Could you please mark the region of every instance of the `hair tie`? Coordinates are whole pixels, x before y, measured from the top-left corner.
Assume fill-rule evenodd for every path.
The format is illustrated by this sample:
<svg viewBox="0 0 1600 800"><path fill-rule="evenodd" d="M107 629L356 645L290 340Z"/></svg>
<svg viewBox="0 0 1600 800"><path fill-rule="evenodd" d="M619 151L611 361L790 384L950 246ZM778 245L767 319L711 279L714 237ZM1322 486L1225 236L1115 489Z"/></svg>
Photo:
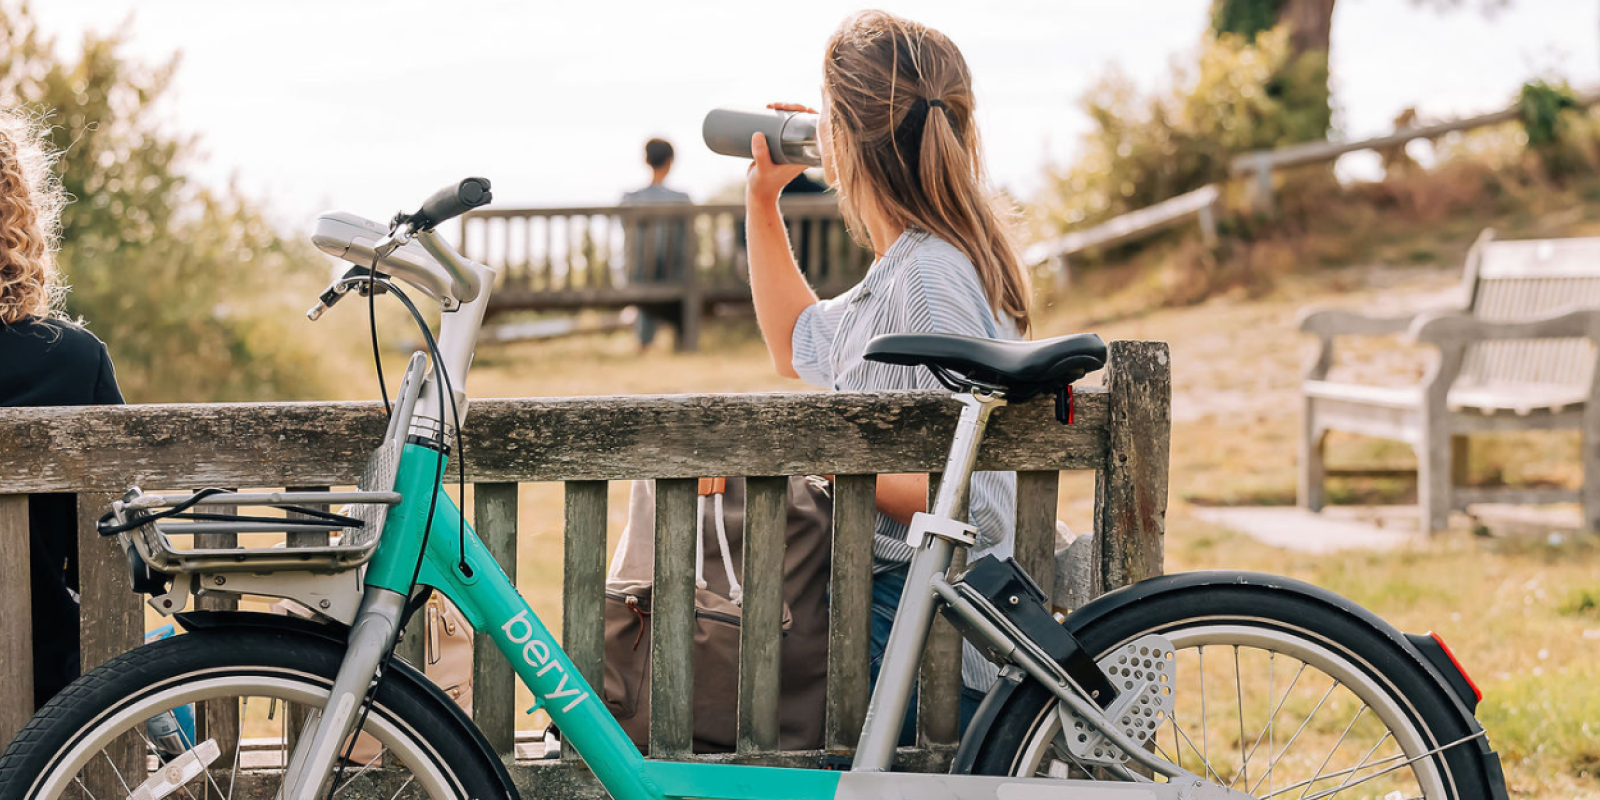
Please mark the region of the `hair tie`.
<svg viewBox="0 0 1600 800"><path fill-rule="evenodd" d="M941 99L935 99L927 101L928 107L935 107L947 110L948 112L948 107Z"/></svg>

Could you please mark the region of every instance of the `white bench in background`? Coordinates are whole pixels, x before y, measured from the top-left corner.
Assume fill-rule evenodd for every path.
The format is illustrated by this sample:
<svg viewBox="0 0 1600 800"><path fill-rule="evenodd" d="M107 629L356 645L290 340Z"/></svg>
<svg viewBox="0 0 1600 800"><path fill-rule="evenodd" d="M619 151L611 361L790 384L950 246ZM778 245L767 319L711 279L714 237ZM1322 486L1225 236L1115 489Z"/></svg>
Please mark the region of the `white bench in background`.
<svg viewBox="0 0 1600 800"><path fill-rule="evenodd" d="M1462 308L1380 317L1340 310L1309 310L1301 313L1300 330L1320 337L1320 349L1303 382L1304 411L1299 474L1299 503L1315 512L1326 503L1324 483L1328 474L1322 455L1327 432L1335 430L1406 442L1416 450L1422 530L1445 529L1449 513L1475 503L1582 503L1585 527L1600 530L1600 372L1596 368L1600 328L1600 238L1498 241L1486 230L1468 253L1464 274L1465 302ZM1477 433L1557 429L1580 429L1583 482L1580 490L1463 486L1469 435ZM1336 335L1404 335L1438 350L1420 386L1390 387L1328 382Z"/></svg>

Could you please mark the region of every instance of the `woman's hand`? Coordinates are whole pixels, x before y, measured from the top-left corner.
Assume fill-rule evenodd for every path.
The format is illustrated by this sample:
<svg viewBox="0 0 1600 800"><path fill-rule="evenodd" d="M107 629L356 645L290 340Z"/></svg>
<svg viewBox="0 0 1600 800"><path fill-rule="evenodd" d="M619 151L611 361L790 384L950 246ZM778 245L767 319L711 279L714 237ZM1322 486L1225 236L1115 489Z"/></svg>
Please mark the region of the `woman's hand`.
<svg viewBox="0 0 1600 800"><path fill-rule="evenodd" d="M769 145L762 133L754 133L752 137L751 148L754 160L747 172L747 202L769 203L776 200L784 187L806 169L801 165L777 165L772 162ZM815 110L801 104L783 103L769 103L766 108L773 110L816 114Z"/></svg>
<svg viewBox="0 0 1600 800"><path fill-rule="evenodd" d="M746 199L748 204L768 205L775 202L786 185L807 168L802 165L777 165L772 162L768 145L764 134L757 132L752 135L751 148L754 160L747 171L747 186Z"/></svg>

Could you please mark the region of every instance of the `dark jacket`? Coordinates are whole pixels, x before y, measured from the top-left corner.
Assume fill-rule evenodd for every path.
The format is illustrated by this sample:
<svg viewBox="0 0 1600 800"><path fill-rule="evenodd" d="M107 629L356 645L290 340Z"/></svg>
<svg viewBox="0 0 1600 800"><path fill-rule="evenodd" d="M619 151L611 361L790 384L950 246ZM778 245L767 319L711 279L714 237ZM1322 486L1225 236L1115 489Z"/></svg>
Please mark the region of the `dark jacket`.
<svg viewBox="0 0 1600 800"><path fill-rule="evenodd" d="M103 342L81 327L64 321L31 319L0 327L0 406L69 406L123 403L109 355ZM77 598L77 508L73 494L36 494L29 497L35 688L35 701L40 706L79 674L79 618Z"/></svg>

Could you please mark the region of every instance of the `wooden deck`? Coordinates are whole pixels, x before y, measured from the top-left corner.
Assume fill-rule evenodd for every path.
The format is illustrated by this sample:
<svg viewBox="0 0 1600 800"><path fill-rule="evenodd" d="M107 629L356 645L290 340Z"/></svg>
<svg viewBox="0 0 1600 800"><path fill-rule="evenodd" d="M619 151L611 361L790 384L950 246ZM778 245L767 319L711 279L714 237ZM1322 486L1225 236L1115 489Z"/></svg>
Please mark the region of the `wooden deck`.
<svg viewBox="0 0 1600 800"><path fill-rule="evenodd" d="M461 251L471 259L502 269L489 309L489 318L519 311L561 311L635 306L678 327L678 348L692 351L697 347L701 319L712 306L750 303L748 259L745 249L743 205L656 204L652 205L543 208L494 208L471 212L462 219ZM871 253L851 241L832 196L798 196L781 202L791 242L800 267L821 297L835 296L860 280L871 261Z"/></svg>

